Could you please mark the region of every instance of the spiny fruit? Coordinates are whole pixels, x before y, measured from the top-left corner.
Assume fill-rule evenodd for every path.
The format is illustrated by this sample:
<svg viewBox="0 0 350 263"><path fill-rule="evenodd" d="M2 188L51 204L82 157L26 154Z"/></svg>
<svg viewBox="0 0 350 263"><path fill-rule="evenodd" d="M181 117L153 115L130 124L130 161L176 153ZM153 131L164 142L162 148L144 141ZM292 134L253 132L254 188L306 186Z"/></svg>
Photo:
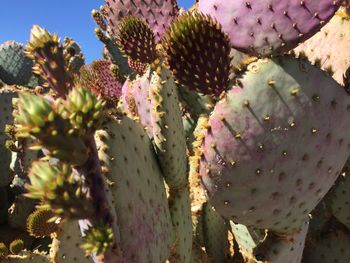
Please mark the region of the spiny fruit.
<svg viewBox="0 0 350 263"><path fill-rule="evenodd" d="M190 89L201 93L208 94L218 95L224 90L228 88L228 84L230 72L230 43L227 35L223 33L219 24L209 16L207 16L197 13L193 14L189 13L185 13L175 21L167 32L164 39L164 48L167 55L167 62L169 67L177 81Z"/></svg>
<svg viewBox="0 0 350 263"><path fill-rule="evenodd" d="M200 174L211 203L219 213L239 223L264 229L268 228L281 233L292 233L328 191L338 176L348 157L350 141L347 131L350 127L350 120L347 116L350 108L347 92L328 75L308 62L290 57L278 57L272 60L266 59L257 61L249 65L247 70L237 81L238 86L234 86L223 99L216 104L207 124L207 129L201 148Z"/></svg>
<svg viewBox="0 0 350 263"><path fill-rule="evenodd" d="M45 237L57 231L58 227L56 223L49 221L55 216L54 214L51 210L47 209L38 209L31 214L30 215L27 220L27 229L30 235L36 237L36 238L41 237Z"/></svg>
<svg viewBox="0 0 350 263"><path fill-rule="evenodd" d="M140 0L106 0L106 4L104 8L106 15L107 20L111 31L114 37L117 37L118 26L123 17L130 16L135 16L140 18L146 21L150 26L155 33L156 41L160 40L164 33L178 13L179 9L176 0L152 0L148 1Z"/></svg>

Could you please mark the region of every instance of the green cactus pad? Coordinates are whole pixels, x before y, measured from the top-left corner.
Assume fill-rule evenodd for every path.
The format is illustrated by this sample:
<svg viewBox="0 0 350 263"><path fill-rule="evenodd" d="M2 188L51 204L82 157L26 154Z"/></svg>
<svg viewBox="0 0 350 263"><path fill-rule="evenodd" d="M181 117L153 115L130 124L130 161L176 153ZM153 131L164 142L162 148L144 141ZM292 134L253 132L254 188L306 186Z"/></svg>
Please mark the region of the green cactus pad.
<svg viewBox="0 0 350 263"><path fill-rule="evenodd" d="M151 71L151 76L149 95L151 102L151 116L154 142L158 158L159 158L164 177L171 190L176 189L180 189L187 185L187 165L186 148L185 133L183 128L182 119L179 103L177 88L173 79L169 71L165 68L161 66L155 71Z"/></svg>
<svg viewBox="0 0 350 263"><path fill-rule="evenodd" d="M50 251L50 258L55 262L64 262L71 263L76 262L87 263L91 263L94 261L88 256L86 256L83 250L80 246L82 245L83 240L81 236L81 232L77 221L70 220L62 223L60 230L56 234L53 240Z"/></svg>
<svg viewBox="0 0 350 263"><path fill-rule="evenodd" d="M118 226L120 230L120 241L118 245L123 252L124 256L131 262L135 261L140 262L144 261L149 262L164 262L170 254L170 250L173 240L172 225L162 175L153 151L151 143L146 133L139 124L126 117L121 117L121 120L113 120L109 123L101 130L97 132L96 137L102 168L109 182L109 190L113 198L114 205L118 218Z"/></svg>
<svg viewBox="0 0 350 263"><path fill-rule="evenodd" d="M350 237L349 232L341 227L333 229L329 229L320 239L309 242L306 247L303 256L303 263L317 263L315 262L330 263L337 262L341 263L350 262Z"/></svg>
<svg viewBox="0 0 350 263"><path fill-rule="evenodd" d="M249 228L243 225L235 224L231 222L231 228L235 238L239 246L240 251L245 259L250 262L249 260L253 260L253 262L281 262L299 263L301 260L304 248L306 236L308 230L309 222L305 221L300 229L299 229L293 234L289 236L277 236L273 233L269 231L265 233L265 231Z"/></svg>
<svg viewBox="0 0 350 263"><path fill-rule="evenodd" d="M11 87L7 86L0 90L0 103L1 107L0 130L0 172L1 170L0 177L0 187L8 185L13 179L13 174L10 168L11 159L12 155L11 151L5 147L6 140L10 139L5 132L6 125L13 124L13 118L12 114L13 110L13 104L12 100L18 97L17 91Z"/></svg>
<svg viewBox="0 0 350 263"><path fill-rule="evenodd" d="M213 94L218 95L228 88L228 84L230 72L230 46L228 36L221 30L221 26L211 18L198 13L195 14L187 13L180 16L172 25L166 34L164 44L167 55L167 62L177 81L190 89L206 94Z"/></svg>
<svg viewBox="0 0 350 263"><path fill-rule="evenodd" d="M326 196L326 202L328 205L333 216L337 218L337 220L346 226L350 230L350 187L349 160L346 166L341 176L340 176L331 190Z"/></svg>
<svg viewBox="0 0 350 263"><path fill-rule="evenodd" d="M228 227L225 220L223 219L221 215L217 213L213 207L207 202L203 204L202 211L202 218L204 241L205 247L208 257L214 261L212 262L225 262L229 253L228 231Z"/></svg>
<svg viewBox="0 0 350 263"><path fill-rule="evenodd" d="M192 242L192 228L191 209L191 205L189 197L189 189L185 188L180 191L171 192L171 188L168 199L169 201L169 206L170 212L175 234L175 242L174 246L172 250L172 255L170 261L174 260L175 263L177 260L180 262L188 263L190 259L191 254Z"/></svg>
<svg viewBox="0 0 350 263"><path fill-rule="evenodd" d="M24 49L22 45L13 41L8 41L0 45L0 79L5 83L9 85L26 85L29 81L32 76L32 71L33 63L25 54Z"/></svg>
<svg viewBox="0 0 350 263"><path fill-rule="evenodd" d="M118 43L121 48L126 55L134 61L138 61L142 63L152 63L155 59L157 55L156 48L156 43L154 34L152 30L150 29L148 24L141 19L136 17L127 16L120 22L118 30Z"/></svg>
<svg viewBox="0 0 350 263"><path fill-rule="evenodd" d="M346 131L350 128L350 120L347 116L350 109L350 105L346 91L326 73L306 61L289 57L277 57L271 60L264 59L253 62L237 81L237 85L232 88L222 100L217 103L213 112L209 118L207 131L201 149L204 153L200 162L200 173L211 203L219 213L239 223L263 229L271 229L277 232L288 234L299 228L305 216L309 214L329 190L339 175L348 157L350 137Z"/></svg>

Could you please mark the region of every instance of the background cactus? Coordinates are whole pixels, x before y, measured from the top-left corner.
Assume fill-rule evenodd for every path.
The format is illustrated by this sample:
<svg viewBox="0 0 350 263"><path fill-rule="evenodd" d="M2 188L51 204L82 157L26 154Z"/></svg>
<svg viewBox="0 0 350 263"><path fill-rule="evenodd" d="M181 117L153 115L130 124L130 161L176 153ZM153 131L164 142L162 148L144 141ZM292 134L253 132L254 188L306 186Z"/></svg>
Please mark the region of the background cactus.
<svg viewBox="0 0 350 263"><path fill-rule="evenodd" d="M104 6L91 13L97 25L95 32L104 45L103 58L86 65L79 45L70 38L60 39L39 26L33 26L26 49L11 41L0 46L0 77L3 83L0 89L0 138L1 170L0 177L0 262L78 262L111 263L120 262L189 263L212 262L325 263L350 261L348 185L349 134L350 122L347 117L350 108L349 95L348 26L347 1L239 1L201 0L188 12L180 10L175 0L126 1L107 0Z"/></svg>

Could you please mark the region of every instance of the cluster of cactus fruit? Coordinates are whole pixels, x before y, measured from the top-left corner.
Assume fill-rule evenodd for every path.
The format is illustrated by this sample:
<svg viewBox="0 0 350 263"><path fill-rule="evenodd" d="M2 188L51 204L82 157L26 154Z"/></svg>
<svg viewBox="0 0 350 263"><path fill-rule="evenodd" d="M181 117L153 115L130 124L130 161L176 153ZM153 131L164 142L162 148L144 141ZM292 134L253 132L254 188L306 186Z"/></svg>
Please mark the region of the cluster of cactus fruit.
<svg viewBox="0 0 350 263"><path fill-rule="evenodd" d="M104 44L103 59L86 65L79 45L71 38L61 39L39 26L34 26L26 47L10 40L0 46L0 158L0 262L137 263L263 262L274 263L317 263L350 262L350 117L350 28L349 1L335 0L200 0L188 11L179 8L175 0L105 0L105 5L91 13L97 25L96 36Z"/></svg>

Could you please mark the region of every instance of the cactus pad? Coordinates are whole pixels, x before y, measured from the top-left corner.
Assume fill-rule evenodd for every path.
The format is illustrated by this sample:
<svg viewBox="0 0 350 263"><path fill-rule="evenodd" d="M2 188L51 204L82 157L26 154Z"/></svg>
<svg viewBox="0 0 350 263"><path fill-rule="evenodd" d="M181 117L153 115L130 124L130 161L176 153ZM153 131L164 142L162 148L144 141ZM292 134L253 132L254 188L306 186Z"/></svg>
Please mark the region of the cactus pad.
<svg viewBox="0 0 350 263"><path fill-rule="evenodd" d="M294 0L290 1L270 0L253 1L241 0L200 0L198 10L215 18L222 24L224 30L230 37L232 46L242 51L255 55L266 55L283 53L297 46L297 44L307 39L317 32L334 14L342 3L342 0L324 0L300 1Z"/></svg>
<svg viewBox="0 0 350 263"><path fill-rule="evenodd" d="M209 119L208 127L202 147L204 154L201 159L200 173L212 204L219 213L239 223L264 229L268 228L281 233L289 233L298 228L304 219L327 192L335 181L348 158L350 139L346 132L350 127L350 122L347 117L350 105L346 91L324 72L305 61L289 57L280 57L273 60L264 59L250 64L247 70L237 82L239 86L233 87L223 99L218 103Z"/></svg>
<svg viewBox="0 0 350 263"><path fill-rule="evenodd" d="M0 45L0 79L5 83L9 85L23 85L27 84L32 76L32 71L33 63L30 58L26 57L23 46L20 44L13 41L8 41Z"/></svg>
<svg viewBox="0 0 350 263"><path fill-rule="evenodd" d="M302 56L305 55L310 61L319 65L326 71L329 72L338 83L343 84L343 76L350 65L350 17L346 16L343 10L340 10L321 31L305 42L299 45L294 51Z"/></svg>
<svg viewBox="0 0 350 263"><path fill-rule="evenodd" d="M110 182L109 189L113 197L115 210L118 216L118 223L121 239L118 245L129 262L164 262L170 254L170 249L172 241L172 225L162 175L158 167L152 147L151 143L147 135L139 124L126 117L122 117L121 120L114 120L105 126L103 130L98 131L96 136L100 159L102 162L102 169Z"/></svg>

